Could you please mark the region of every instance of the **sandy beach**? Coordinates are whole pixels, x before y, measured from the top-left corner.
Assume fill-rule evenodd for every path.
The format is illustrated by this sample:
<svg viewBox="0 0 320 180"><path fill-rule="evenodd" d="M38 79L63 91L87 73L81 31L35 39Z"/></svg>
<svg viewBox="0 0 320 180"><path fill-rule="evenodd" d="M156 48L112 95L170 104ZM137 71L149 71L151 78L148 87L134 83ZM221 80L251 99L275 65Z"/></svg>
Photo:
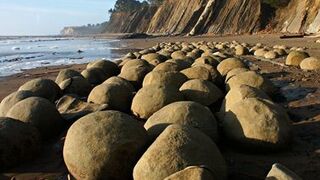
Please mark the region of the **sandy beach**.
<svg viewBox="0 0 320 180"><path fill-rule="evenodd" d="M270 62L253 59L251 56L246 58L255 66L250 67L259 72L264 76L270 78L280 90L281 95L275 95L276 102L285 107L294 123L293 128L294 139L293 140L292 148L284 152L269 154L248 154L227 149L223 150L224 154L229 165L231 177L239 177L255 179L263 179L266 172L271 166L274 161L279 162L284 164L295 172L302 176L303 179L317 179L320 175L320 102L320 72L315 71L311 72L305 72L300 69L294 67L282 66ZM261 34L259 35L223 36L176 37L160 37L145 39L129 39L116 42L115 46L124 44L128 48L121 53L130 52L130 49L141 49L150 47L162 42L169 42L184 41L188 42L201 41L232 41L234 40L251 44L261 43L268 46L281 45L285 45L289 47L306 47L309 54L313 56L320 57L320 44L315 42L318 38L304 37L306 38L280 39L279 35ZM43 152L37 159L12 170L8 173L0 175L0 179L9 179L14 176L17 179L40 179L44 178L65 179L68 174L61 155L62 140L57 143L49 145L43 148L48 152ZM0 101L9 94L15 91L24 83L32 79L41 77L42 78L54 79L61 69L67 68L81 71L85 68L86 64L78 65L54 66L38 68L25 71L21 73L6 77L0 78ZM275 61L279 64L284 64L285 58L280 58Z"/></svg>

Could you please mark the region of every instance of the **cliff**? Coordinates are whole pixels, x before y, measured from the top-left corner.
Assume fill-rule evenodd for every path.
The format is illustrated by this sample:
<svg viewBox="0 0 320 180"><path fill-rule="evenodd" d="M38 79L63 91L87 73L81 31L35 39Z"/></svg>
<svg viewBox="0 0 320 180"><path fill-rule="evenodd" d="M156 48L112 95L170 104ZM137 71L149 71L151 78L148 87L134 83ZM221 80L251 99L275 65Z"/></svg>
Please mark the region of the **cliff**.
<svg viewBox="0 0 320 180"><path fill-rule="evenodd" d="M102 23L102 24L86 26L75 26L65 27L61 30L60 34L62 35L69 36L78 36L87 35L100 34L104 32L107 26L107 23Z"/></svg>
<svg viewBox="0 0 320 180"><path fill-rule="evenodd" d="M163 4L158 7L151 7L145 6L130 12L114 12L111 16L110 20L107 26L104 30L105 33L137 33L160 34L188 34L192 35L201 34L227 34L250 33L261 31L283 32L296 33L302 32L315 33L320 31L320 0L279 0L280 4L271 4L276 1L269 1L270 3L264 0L173 0L164 0Z"/></svg>

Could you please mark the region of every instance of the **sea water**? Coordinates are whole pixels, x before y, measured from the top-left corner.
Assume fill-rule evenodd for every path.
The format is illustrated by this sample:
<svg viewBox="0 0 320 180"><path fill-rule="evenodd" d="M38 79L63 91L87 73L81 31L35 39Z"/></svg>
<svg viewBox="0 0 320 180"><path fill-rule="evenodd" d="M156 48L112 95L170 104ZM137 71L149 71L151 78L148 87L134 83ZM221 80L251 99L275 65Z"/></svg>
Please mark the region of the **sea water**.
<svg viewBox="0 0 320 180"><path fill-rule="evenodd" d="M24 70L40 67L60 65L78 64L86 63L98 59L114 60L120 58L121 54L116 50L126 47L115 47L115 42L119 40L83 38L52 38L45 38L4 38L0 39L0 77L6 76L22 72Z"/></svg>

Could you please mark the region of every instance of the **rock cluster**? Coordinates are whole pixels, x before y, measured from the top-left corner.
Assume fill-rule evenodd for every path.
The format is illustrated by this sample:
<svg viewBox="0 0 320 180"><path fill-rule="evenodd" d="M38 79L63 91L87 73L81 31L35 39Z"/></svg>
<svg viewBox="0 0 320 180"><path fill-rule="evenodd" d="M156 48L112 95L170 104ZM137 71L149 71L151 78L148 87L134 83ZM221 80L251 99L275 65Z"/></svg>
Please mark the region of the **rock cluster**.
<svg viewBox="0 0 320 180"><path fill-rule="evenodd" d="M64 161L71 175L78 179L135 179L139 180L162 179L226 179L228 175L226 163L221 153L219 143L221 139L227 144L238 144L237 148L276 151L287 147L291 140L290 120L284 109L272 101L271 97L276 90L271 81L257 72L250 70L242 57L261 50L262 45L257 45L249 51L249 45L245 44L222 42L178 42L174 43L160 43L153 47L136 52L129 53L116 63L104 60L90 62L82 73L72 70L62 70L54 81L42 79L36 79L26 83L16 92L5 98L0 105L0 124L6 124L0 127L0 143L4 142L21 149L16 156L0 161L7 167L11 167L22 161L26 157L33 157L33 152L41 141L56 138L70 125L66 135L63 150ZM9 148L2 152L1 146L0 157L12 155ZM30 141L30 146L24 147L18 143ZM273 53L267 51L272 59Z"/></svg>

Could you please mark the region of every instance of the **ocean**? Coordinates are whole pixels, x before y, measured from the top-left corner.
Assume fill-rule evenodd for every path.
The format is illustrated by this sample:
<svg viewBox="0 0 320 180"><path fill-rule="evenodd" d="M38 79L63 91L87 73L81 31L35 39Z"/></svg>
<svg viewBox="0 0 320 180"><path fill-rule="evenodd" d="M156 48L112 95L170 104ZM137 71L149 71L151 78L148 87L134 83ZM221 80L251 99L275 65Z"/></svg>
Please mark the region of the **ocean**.
<svg viewBox="0 0 320 180"><path fill-rule="evenodd" d="M45 37L40 38L0 38L0 77L7 76L22 72L25 70L39 67L74 64L80 64L89 62L98 59L114 60L118 59L123 55L120 50L127 48L123 46L121 48L117 42L120 40L106 39L80 38L67 38Z"/></svg>

